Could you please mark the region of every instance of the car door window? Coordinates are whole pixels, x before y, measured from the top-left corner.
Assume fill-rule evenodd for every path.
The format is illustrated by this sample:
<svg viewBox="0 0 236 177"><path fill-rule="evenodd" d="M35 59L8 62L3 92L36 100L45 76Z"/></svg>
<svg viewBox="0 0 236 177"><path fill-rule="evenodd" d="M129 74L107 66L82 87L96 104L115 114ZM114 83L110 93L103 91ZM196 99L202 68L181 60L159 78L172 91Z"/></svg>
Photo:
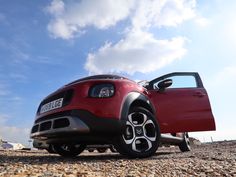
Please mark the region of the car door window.
<svg viewBox="0 0 236 177"><path fill-rule="evenodd" d="M172 81L172 85L169 87L167 88L196 88L197 86L196 80L194 76L189 75L187 76L173 76L165 78L166 79L171 79ZM158 89L158 83L164 80L160 80L153 84L154 89Z"/></svg>

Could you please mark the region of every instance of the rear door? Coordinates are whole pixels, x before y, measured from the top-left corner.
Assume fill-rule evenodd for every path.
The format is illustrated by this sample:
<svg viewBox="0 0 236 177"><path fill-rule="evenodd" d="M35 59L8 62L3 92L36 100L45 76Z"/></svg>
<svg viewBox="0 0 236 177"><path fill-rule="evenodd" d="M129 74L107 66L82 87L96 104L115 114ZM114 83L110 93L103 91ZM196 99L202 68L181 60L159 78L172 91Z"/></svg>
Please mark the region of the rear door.
<svg viewBox="0 0 236 177"><path fill-rule="evenodd" d="M188 132L195 131L202 131L215 130L215 124L208 96L206 91L203 85L200 77L198 73L186 72L176 72L178 73L173 73L162 76L153 80L149 84L149 90L150 98L156 109L158 122L159 122L161 131L163 133ZM166 79L172 79L173 82L172 85L164 90L160 90L158 87L158 83Z"/></svg>

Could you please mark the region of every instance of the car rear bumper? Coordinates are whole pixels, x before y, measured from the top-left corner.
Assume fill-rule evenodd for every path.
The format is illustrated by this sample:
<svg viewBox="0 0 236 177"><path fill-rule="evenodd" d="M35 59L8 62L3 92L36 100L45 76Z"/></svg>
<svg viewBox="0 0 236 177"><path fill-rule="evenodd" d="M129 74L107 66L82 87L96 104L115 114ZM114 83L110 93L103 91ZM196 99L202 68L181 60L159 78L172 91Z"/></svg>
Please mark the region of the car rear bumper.
<svg viewBox="0 0 236 177"><path fill-rule="evenodd" d="M103 139L103 141L110 138L122 133L124 131L125 123L120 120L116 118L104 118L98 117L94 115L88 111L84 110L73 110L69 111L63 112L47 116L41 118L36 120L31 132L30 138L44 141L49 143L72 142L86 141L90 142L99 141L99 139Z"/></svg>

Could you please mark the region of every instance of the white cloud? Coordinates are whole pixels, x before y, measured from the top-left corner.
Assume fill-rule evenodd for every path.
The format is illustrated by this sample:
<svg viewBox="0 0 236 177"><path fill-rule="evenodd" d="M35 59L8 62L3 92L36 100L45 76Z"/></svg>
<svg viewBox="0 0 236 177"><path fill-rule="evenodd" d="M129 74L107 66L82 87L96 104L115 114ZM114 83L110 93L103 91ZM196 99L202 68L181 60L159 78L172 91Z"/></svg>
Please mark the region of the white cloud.
<svg viewBox="0 0 236 177"><path fill-rule="evenodd" d="M135 28L147 27L152 26L156 26L160 27L165 26L176 26L186 20L193 18L195 15L195 10L194 12L195 4L195 0L162 0L156 1L148 0L150 1L144 0L140 0L142 1L138 1L136 9L133 17L131 17L132 19L132 23Z"/></svg>
<svg viewBox="0 0 236 177"><path fill-rule="evenodd" d="M162 8L160 12L160 14L156 20L156 22L158 25L159 26L177 26L177 25L182 23L186 20L188 20L194 17L195 15L195 10L194 12L195 4L195 0L166 0L166 1Z"/></svg>
<svg viewBox="0 0 236 177"><path fill-rule="evenodd" d="M160 27L165 26L176 26L186 20L193 18L195 15L194 11L195 1L152 1L138 1L133 14L130 18L132 23L126 32L125 37L115 44L107 43L98 50L97 52L89 53L84 69L89 70L90 74L113 73L113 72L118 73L124 72L130 74L137 72L146 73L154 71L167 65L178 59L182 58L186 51L184 47L185 41L186 41L184 37L175 37L169 40L159 40L154 35L149 32L149 29L156 26Z"/></svg>
<svg viewBox="0 0 236 177"><path fill-rule="evenodd" d="M229 67L225 67L223 70L223 71L220 72L221 78L223 74L223 77L231 77L235 78L236 76L236 66L227 66Z"/></svg>
<svg viewBox="0 0 236 177"><path fill-rule="evenodd" d="M236 88L236 83L234 81L236 77L236 65L231 65L233 66L228 66L223 68L222 70L217 73L210 83L210 85L209 86L216 91L217 91L221 92L223 87L227 87L227 90L233 91L231 92L234 93ZM219 91L218 89L216 90L215 88L219 88ZM229 93L228 91L227 94Z"/></svg>
<svg viewBox="0 0 236 177"><path fill-rule="evenodd" d="M75 37L83 31L85 27L89 26L93 26L99 29L106 29L117 24L120 21L128 18L129 17L133 27L131 28L146 28L150 26L156 26L160 27L165 26L176 26L184 21L195 17L195 8L196 4L195 0L141 0L137 1L131 0L121 0L117 1L109 0L95 0L97 1L88 0L64 2L61 0L53 0L50 5L46 9L46 11L53 16L53 17L48 25L48 29L51 34L54 38L71 39ZM203 23L203 18L202 20L198 19L199 23Z"/></svg>
<svg viewBox="0 0 236 177"><path fill-rule="evenodd" d="M65 39L69 39L73 38L74 34L73 33L77 31L75 27L71 25L67 25L65 21L61 19L56 19L56 20L52 22L48 25L48 29L51 33L53 37L57 38L58 37Z"/></svg>
<svg viewBox="0 0 236 177"><path fill-rule="evenodd" d="M173 37L172 39L160 40L153 34L149 32L157 27L176 27L185 21L196 17L195 10L196 3L195 0L141 0L137 1L129 0L116 1L108 0L97 0L99 1L83 0L78 2L74 1L67 2L69 1L54 0L47 8L47 10L53 17L48 26L48 30L54 38L73 39L84 31L89 25L99 29L107 29L112 26L116 25L119 21L128 19L129 24L125 29L124 37L115 44L108 42L93 53L89 53L86 61L85 68L90 73L94 74L112 72L125 72L131 74L138 72L146 73L149 72L154 71L169 64L174 61L181 58L186 52L184 45L186 41L184 37Z"/></svg>
<svg viewBox="0 0 236 177"><path fill-rule="evenodd" d="M47 11L55 16L63 15L61 14L64 13L64 2L60 0L53 0L50 5L50 6L47 7L46 10Z"/></svg>
<svg viewBox="0 0 236 177"><path fill-rule="evenodd" d="M106 29L109 27L113 26L118 22L124 19L128 16L133 5L133 0L121 0L117 1L109 0L99 0L93 1L91 0L73 1L65 3L60 0L53 0L51 4L47 7L47 11L54 17L50 22L48 26L48 29L52 36L56 38L70 39L75 37L77 33L81 33L84 27L89 26L93 26L99 29Z"/></svg>
<svg viewBox="0 0 236 177"><path fill-rule="evenodd" d="M20 128L13 126L1 126L0 124L0 135L2 139L9 142L20 143L25 144L23 145L28 145L27 143L30 138L29 136L30 132L30 129L24 128Z"/></svg>
<svg viewBox="0 0 236 177"><path fill-rule="evenodd" d="M0 138L1 138L6 141L13 142L18 142L27 145L27 141L28 143L30 129L26 128L20 128L13 126L8 126L6 123L7 121L10 117L7 115L3 114L1 115L0 113Z"/></svg>
<svg viewBox="0 0 236 177"><path fill-rule="evenodd" d="M2 113L2 111L1 109L0 116L0 139L11 142L18 142L26 145L28 144L27 142L29 138L29 133L30 129L28 128L22 127L24 128L8 125L12 118L10 115ZM5 95L0 95L0 104L2 109L4 110L4 106L9 104L10 105L14 106L22 101L22 98L15 96L13 97L8 94L8 97L2 97Z"/></svg>
<svg viewBox="0 0 236 177"><path fill-rule="evenodd" d="M23 98L20 97L13 94L9 88L9 85L4 83L5 82L0 82L0 127L0 139L1 139L12 142L19 142L24 144L27 145L27 142L29 138L29 129L27 128L22 128L13 126L9 126L8 123L12 118L8 113L6 114L2 112L6 111L6 107L11 107L8 109L14 112L15 108L22 102ZM12 113L11 111L10 114Z"/></svg>
<svg viewBox="0 0 236 177"><path fill-rule="evenodd" d="M198 15L195 19L195 22L198 26L203 27L207 27L210 23L209 19L199 16Z"/></svg>
<svg viewBox="0 0 236 177"><path fill-rule="evenodd" d="M220 27L217 29L220 30L219 33L223 39L223 40L226 44L227 46L225 47L230 48L232 47L233 49L233 51L235 51L236 39L235 32L236 34L236 23L234 18L236 15L236 11L235 14L230 15L232 16L226 17L225 17L224 21L224 25L220 24Z"/></svg>
<svg viewBox="0 0 236 177"><path fill-rule="evenodd" d="M118 73L125 72L131 74L138 71L144 73L154 71L172 62L177 59L179 59L185 54L184 43L185 39L181 37L170 39L172 40L158 40L154 38L152 34L146 32L140 31L135 31L129 33L126 38L113 45L111 43L107 43L96 52L88 54L87 62L85 67L91 74L112 73Z"/></svg>
<svg viewBox="0 0 236 177"><path fill-rule="evenodd" d="M227 129L225 129L225 127L220 128L220 130L218 127L216 131L197 132L193 132L189 133L190 136L198 139L202 142L211 142L212 140L214 141L231 140L235 140L236 138L236 136L235 127L231 126L232 127L227 127Z"/></svg>

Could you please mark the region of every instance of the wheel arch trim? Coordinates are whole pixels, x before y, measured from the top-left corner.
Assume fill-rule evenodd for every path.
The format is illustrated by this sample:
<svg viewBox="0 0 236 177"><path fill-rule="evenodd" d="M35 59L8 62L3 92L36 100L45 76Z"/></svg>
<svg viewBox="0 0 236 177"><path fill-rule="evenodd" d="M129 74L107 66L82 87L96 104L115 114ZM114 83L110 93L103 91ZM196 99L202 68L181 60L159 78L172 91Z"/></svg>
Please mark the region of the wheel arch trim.
<svg viewBox="0 0 236 177"><path fill-rule="evenodd" d="M147 109L156 117L156 112L155 108L152 104L148 97L141 93L137 92L132 92L128 93L123 102L120 114L120 120L122 121L126 120L127 117L130 109L133 105L140 103L139 107L140 106L142 106Z"/></svg>

